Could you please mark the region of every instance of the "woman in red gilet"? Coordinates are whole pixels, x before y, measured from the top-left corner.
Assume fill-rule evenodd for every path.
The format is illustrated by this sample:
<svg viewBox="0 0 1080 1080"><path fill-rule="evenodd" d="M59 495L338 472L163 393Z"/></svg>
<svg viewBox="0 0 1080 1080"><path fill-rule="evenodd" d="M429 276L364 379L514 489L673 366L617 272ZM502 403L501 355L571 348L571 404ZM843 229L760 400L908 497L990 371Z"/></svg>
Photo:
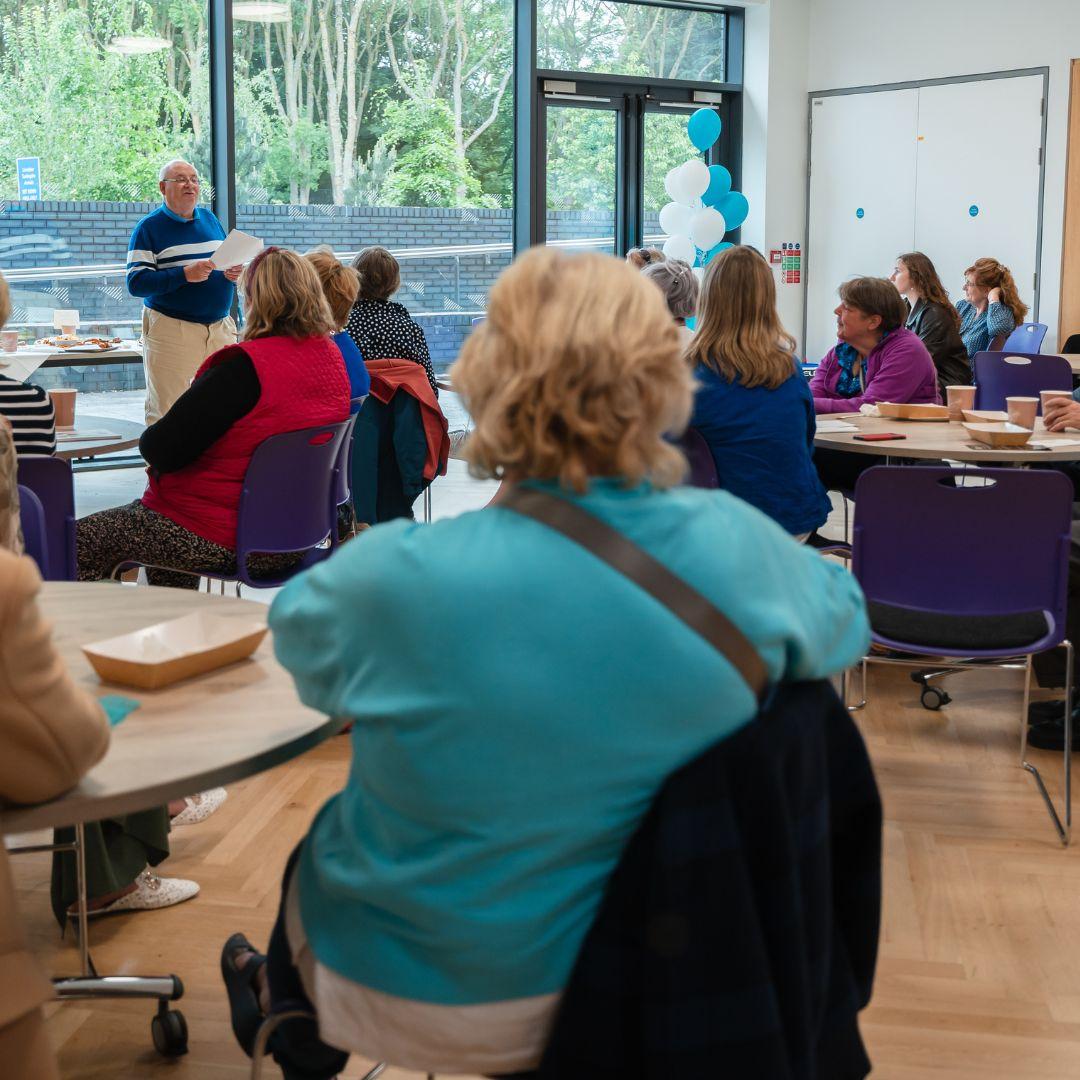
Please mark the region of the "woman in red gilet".
<svg viewBox="0 0 1080 1080"><path fill-rule="evenodd" d="M147 570L150 583L197 589L199 572L234 574L238 506L246 469L257 446L271 435L347 420L350 406L349 380L341 354L330 337L336 328L317 274L310 264L292 251L270 247L261 252L244 272L245 322L240 341L207 357L189 387L166 414L143 433L139 448L148 465L149 484L141 499L127 505L93 514L76 522L79 580L108 579L119 564L131 560L186 572ZM274 573L297 559L296 554L253 556L248 567L254 575Z"/></svg>

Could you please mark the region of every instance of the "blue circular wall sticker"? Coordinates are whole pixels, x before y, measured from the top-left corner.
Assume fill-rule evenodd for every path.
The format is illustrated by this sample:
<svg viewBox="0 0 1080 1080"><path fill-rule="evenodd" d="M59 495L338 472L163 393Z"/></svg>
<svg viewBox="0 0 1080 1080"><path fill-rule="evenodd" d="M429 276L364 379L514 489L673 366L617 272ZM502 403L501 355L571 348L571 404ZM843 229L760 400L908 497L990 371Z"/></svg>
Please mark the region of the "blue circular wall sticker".
<svg viewBox="0 0 1080 1080"><path fill-rule="evenodd" d="M980 213L978 205L972 204L969 208L968 212L971 217L976 217Z"/></svg>
<svg viewBox="0 0 1080 1080"><path fill-rule="evenodd" d="M860 219L864 218L865 214L864 208L860 207L856 209L856 218Z"/></svg>

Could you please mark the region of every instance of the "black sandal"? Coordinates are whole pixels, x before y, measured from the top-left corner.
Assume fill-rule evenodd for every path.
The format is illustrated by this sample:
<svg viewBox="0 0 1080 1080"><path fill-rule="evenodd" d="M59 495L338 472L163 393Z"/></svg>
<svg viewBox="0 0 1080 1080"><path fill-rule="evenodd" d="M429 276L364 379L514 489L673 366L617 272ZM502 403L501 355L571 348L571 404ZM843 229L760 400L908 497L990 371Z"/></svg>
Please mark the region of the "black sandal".
<svg viewBox="0 0 1080 1080"><path fill-rule="evenodd" d="M227 940L221 953L221 970L230 1006L232 1029L238 1043L248 1057L252 1057L255 1041L260 1027L265 1018L254 985L255 973L267 963L265 955L258 953L243 933L235 933ZM235 956L241 952L249 952L253 955L241 969L235 965Z"/></svg>

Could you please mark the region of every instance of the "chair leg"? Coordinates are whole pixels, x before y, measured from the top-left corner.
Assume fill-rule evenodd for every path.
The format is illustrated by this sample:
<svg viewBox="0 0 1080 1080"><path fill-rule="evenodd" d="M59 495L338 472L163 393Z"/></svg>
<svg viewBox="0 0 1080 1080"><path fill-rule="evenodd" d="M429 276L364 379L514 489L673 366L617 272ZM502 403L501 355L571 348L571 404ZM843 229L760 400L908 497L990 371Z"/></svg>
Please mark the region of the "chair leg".
<svg viewBox="0 0 1080 1080"><path fill-rule="evenodd" d="M425 523L430 523L432 519L432 510L431 489L430 485L424 489L423 498L423 515Z"/></svg>
<svg viewBox="0 0 1080 1080"><path fill-rule="evenodd" d="M861 701L855 705L849 704L849 687L850 669L845 669L841 676L841 699L848 712L855 712L864 708L867 703L867 662L865 658L861 661Z"/></svg>
<svg viewBox="0 0 1080 1080"><path fill-rule="evenodd" d="M1066 650L1066 676L1065 699L1063 783L1064 793L1064 824L1055 808L1039 772L1035 766L1026 760L1021 761L1023 768L1032 774L1063 846L1068 846L1071 838L1071 777L1072 725L1071 721L1073 689L1074 651L1071 641L1066 640L1062 643ZM1024 719L1026 728L1026 708ZM1024 745L1026 750L1026 731Z"/></svg>

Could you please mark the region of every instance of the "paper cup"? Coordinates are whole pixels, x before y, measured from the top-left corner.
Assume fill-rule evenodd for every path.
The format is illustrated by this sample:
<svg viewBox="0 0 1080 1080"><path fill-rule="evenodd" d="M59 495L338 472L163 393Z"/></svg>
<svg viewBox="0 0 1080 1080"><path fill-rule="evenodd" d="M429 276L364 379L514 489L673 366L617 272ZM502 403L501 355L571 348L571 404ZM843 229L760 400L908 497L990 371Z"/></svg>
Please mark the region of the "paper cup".
<svg viewBox="0 0 1080 1080"><path fill-rule="evenodd" d="M1037 397L1006 397L1006 403L1008 422L1029 429L1034 429L1037 412L1040 402Z"/></svg>
<svg viewBox="0 0 1080 1080"><path fill-rule="evenodd" d="M946 401L949 411L949 420L958 422L963 420L962 412L966 409L974 409L976 387L968 385L946 386Z"/></svg>
<svg viewBox="0 0 1080 1080"><path fill-rule="evenodd" d="M1073 394L1069 391L1063 390L1045 390L1040 392L1040 411L1044 416L1046 412L1046 407L1049 400L1056 397L1071 399Z"/></svg>
<svg viewBox="0 0 1080 1080"><path fill-rule="evenodd" d="M64 429L69 430L74 427L76 398L77 390L68 388L49 389L48 393L53 405L55 414L55 422L57 429Z"/></svg>
<svg viewBox="0 0 1080 1080"><path fill-rule="evenodd" d="M0 348L6 353L12 353L16 352L18 346L19 334L18 330L4 330L0 332Z"/></svg>

